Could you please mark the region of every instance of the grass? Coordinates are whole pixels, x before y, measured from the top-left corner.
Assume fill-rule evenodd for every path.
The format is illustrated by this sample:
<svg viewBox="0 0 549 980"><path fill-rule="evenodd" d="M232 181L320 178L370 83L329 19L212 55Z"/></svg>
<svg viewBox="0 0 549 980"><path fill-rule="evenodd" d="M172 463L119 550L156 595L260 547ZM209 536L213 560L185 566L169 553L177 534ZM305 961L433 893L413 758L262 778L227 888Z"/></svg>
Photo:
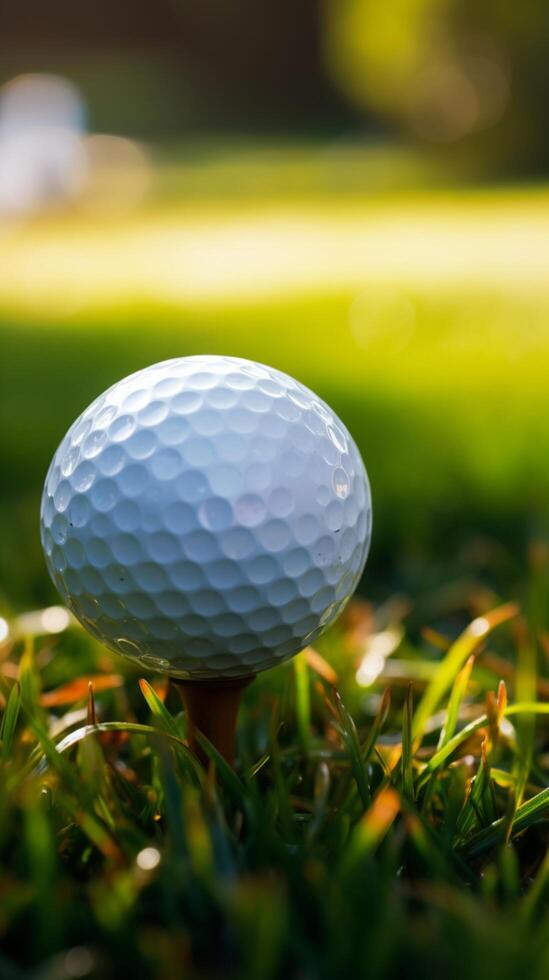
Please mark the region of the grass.
<svg viewBox="0 0 549 980"><path fill-rule="evenodd" d="M0 838L2 899L0 973L2 977L113 976L122 971L145 977L327 977L461 976L515 978L520 969L536 980L547 976L549 785L546 754L549 710L543 658L549 647L546 620L527 619L514 603L485 609L482 589L463 597L460 619L476 614L460 633L449 637L438 630L444 618L432 595L433 626L417 633L401 602L374 609L360 600L314 651L306 651L293 662L259 677L247 693L240 723L235 773L205 744L212 761L207 772L185 748L185 720L177 697L160 676L140 683L132 666L114 658L60 613L37 612L13 621L1 648L3 718L0 733ZM534 608L548 594L538 557L529 590ZM373 656L376 667L366 687L356 682ZM374 658L381 641L386 649L381 662Z"/></svg>

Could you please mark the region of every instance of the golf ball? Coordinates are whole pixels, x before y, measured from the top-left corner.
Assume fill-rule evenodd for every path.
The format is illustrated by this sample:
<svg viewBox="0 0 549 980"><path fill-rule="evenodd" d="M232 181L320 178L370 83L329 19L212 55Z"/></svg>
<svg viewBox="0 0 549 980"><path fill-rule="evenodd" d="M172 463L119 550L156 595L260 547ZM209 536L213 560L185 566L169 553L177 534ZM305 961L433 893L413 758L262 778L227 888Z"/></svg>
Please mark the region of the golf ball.
<svg viewBox="0 0 549 980"><path fill-rule="evenodd" d="M371 534L371 499L367 475L359 451L345 426L322 400L301 384L277 370L247 360L223 356L193 356L170 360L145 368L116 383L92 403L74 423L56 451L46 478L41 507L41 537L49 572L64 601L88 631L113 650L149 668L182 678L203 679L249 675L276 665L314 641L338 615L357 585L366 560Z"/></svg>

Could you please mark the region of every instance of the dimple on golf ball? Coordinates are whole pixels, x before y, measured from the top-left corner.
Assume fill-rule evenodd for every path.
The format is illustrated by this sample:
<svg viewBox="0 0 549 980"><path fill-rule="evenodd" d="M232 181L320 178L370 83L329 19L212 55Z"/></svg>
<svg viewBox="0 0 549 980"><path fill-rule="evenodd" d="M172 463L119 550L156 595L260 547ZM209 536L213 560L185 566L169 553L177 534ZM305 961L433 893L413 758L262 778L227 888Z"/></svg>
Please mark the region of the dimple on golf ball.
<svg viewBox="0 0 549 980"><path fill-rule="evenodd" d="M204 679L249 675L280 663L314 641L338 615L356 587L366 561L371 533L371 498L367 476L359 451L344 425L323 401L301 384L277 370L247 360L223 356L191 356L155 364L121 380L94 401L73 424L55 454L45 481L41 511L41 536L49 572L63 599L82 624L107 647L150 668L181 678Z"/></svg>

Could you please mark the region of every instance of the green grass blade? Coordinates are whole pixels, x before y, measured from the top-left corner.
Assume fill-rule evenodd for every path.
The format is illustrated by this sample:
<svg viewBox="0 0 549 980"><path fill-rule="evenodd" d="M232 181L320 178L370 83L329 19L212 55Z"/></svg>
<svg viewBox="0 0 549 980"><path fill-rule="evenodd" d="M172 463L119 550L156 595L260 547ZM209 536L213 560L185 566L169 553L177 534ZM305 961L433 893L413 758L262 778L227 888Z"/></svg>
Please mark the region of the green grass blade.
<svg viewBox="0 0 549 980"><path fill-rule="evenodd" d="M310 745L311 727L311 706L309 676L308 664L302 652L294 658L294 671L297 725L299 740L303 752L307 754Z"/></svg>
<svg viewBox="0 0 549 980"><path fill-rule="evenodd" d="M254 779L270 760L270 756L269 753L264 753L255 763L248 767L245 774L247 782Z"/></svg>
<svg viewBox="0 0 549 980"><path fill-rule="evenodd" d="M454 735L459 714L459 710L468 685L474 662L474 657L472 654L466 662L464 667L459 671L452 688L450 698L448 704L445 722L441 730L437 749L442 748Z"/></svg>
<svg viewBox="0 0 549 980"><path fill-rule="evenodd" d="M342 866L343 871L352 871L357 862L374 851L385 836L401 808L401 801L399 795L393 787L384 787L377 795L354 828L348 845L343 855Z"/></svg>
<svg viewBox="0 0 549 980"><path fill-rule="evenodd" d="M412 731L414 741L422 738L427 721L437 708L444 695L452 686L457 675L465 663L494 628L516 616L519 611L515 604L507 604L497 608L473 621L449 649L427 687L420 701L415 714Z"/></svg>
<svg viewBox="0 0 549 980"><path fill-rule="evenodd" d="M245 797L245 787L233 769L210 741L203 733L196 731L195 736L199 744L209 758L215 765L219 780L225 787L237 805L241 805Z"/></svg>
<svg viewBox="0 0 549 980"><path fill-rule="evenodd" d="M149 682L145 679L139 679L139 686L142 694L153 716L162 730L170 734L176 738L181 739L181 735L176 722Z"/></svg>
<svg viewBox="0 0 549 980"><path fill-rule="evenodd" d="M411 801L414 800L413 750L412 734L413 692L412 685L409 684L404 705L402 728L402 755L401 760L402 782L403 795Z"/></svg>
<svg viewBox="0 0 549 980"><path fill-rule="evenodd" d="M456 749L480 728L488 724L488 715L483 714L463 728L439 750L432 756L424 770L418 783L422 787L429 779L433 771L439 767L445 760L451 756ZM529 702L522 702L506 707L503 717L510 717L525 714L549 714L549 703Z"/></svg>
<svg viewBox="0 0 549 980"><path fill-rule="evenodd" d="M518 701L532 701L536 699L537 685L537 652L533 637L526 630L519 640L516 682L516 697ZM514 769L516 780L516 787L514 804L515 809L520 806L531 767L534 750L535 724L535 714L529 714L520 718L517 723L517 736L519 748L519 752Z"/></svg>
<svg viewBox="0 0 549 980"><path fill-rule="evenodd" d="M153 726L127 722L104 722L93 725L86 725L68 734L58 743L53 743L57 754L61 755L88 737L101 733L114 732L125 732L129 734L167 738L170 742L174 743L187 760L192 763L197 773L201 773L201 768L198 762L180 735L175 735L169 732L160 730ZM36 770L38 774L46 771L49 759L45 752L42 759L38 762Z"/></svg>
<svg viewBox="0 0 549 980"><path fill-rule="evenodd" d="M485 739L482 748L480 762L477 773L473 778L470 791L466 799L458 821L457 829L460 837L465 837L477 826L483 827L495 821L496 816L490 770L487 758Z"/></svg>
<svg viewBox="0 0 549 980"><path fill-rule="evenodd" d="M309 826L307 833L307 841L310 846L317 837L327 817L328 809L328 803L331 785L330 770L326 763L320 762L317 768L314 786L313 809L313 818Z"/></svg>
<svg viewBox="0 0 549 980"><path fill-rule="evenodd" d="M38 704L39 684L39 678L35 666L33 640L32 638L26 638L23 653L19 666L19 679L21 704L27 712L31 712L35 711Z"/></svg>
<svg viewBox="0 0 549 980"><path fill-rule="evenodd" d="M391 705L391 693L390 688L385 688L377 714L362 747L362 757L364 765L368 764L374 751L376 743L388 717Z"/></svg>
<svg viewBox="0 0 549 980"><path fill-rule="evenodd" d="M280 726L279 718L280 706L276 704L270 718L269 729L269 751L271 759L271 767L273 782L273 792L271 798L282 833L288 842L295 843L294 809L290 797L290 787L280 750L278 737ZM297 767L292 771L297 772Z"/></svg>
<svg viewBox="0 0 549 980"><path fill-rule="evenodd" d="M367 773L355 723L352 717L346 708L337 690L335 696L335 706L341 735L349 756L353 773L363 805L367 809L371 800L371 796L367 778Z"/></svg>
<svg viewBox="0 0 549 980"><path fill-rule="evenodd" d="M41 721L31 715L28 717L29 725L39 742L45 758L60 780L61 786L59 795L63 806L90 841L107 857L119 860L121 852L117 841L101 819L97 815L94 808L94 801L85 782L80 776L77 769L69 764L48 734ZM42 774L47 770L47 766L34 771L36 776ZM89 734L97 732L97 726L89 726Z"/></svg>
<svg viewBox="0 0 549 980"><path fill-rule="evenodd" d="M12 687L7 702L0 729L1 755L4 760L7 760L11 751L15 731L19 715L21 704L20 688L19 683L15 683Z"/></svg>
<svg viewBox="0 0 549 980"><path fill-rule="evenodd" d="M549 818L549 788L546 788L520 806L517 810L511 827L511 836L516 835L532 825ZM457 851L466 858L474 857L490 848L499 842L504 840L508 817L504 816L495 821L489 826L481 830L466 841Z"/></svg>

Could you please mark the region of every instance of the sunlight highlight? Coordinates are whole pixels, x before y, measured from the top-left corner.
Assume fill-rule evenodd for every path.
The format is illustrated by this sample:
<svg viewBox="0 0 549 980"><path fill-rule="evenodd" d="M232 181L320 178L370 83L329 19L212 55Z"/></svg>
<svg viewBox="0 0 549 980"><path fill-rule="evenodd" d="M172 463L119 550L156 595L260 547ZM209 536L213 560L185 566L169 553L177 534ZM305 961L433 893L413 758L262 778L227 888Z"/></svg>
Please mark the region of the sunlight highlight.
<svg viewBox="0 0 549 980"><path fill-rule="evenodd" d="M160 852L154 847L146 847L139 852L136 859L136 862L139 868L143 871L150 871L155 869L159 865L161 858Z"/></svg>
<svg viewBox="0 0 549 980"><path fill-rule="evenodd" d="M219 208L214 216L207 211L172 211L111 222L76 218L15 229L0 236L0 292L3 306L30 312L39 318L126 302L159 302L206 305L249 302L321 289L358 288L361 298L351 312L351 330L359 346L374 340L382 311L389 307L398 329L391 341L396 354L412 340L416 315L406 292L411 288L486 287L512 283L514 287L546 289L549 242L549 201L537 198L531 202L502 195L480 207L476 201L455 208L451 200L427 203L410 199L383 211L373 205L317 209L263 205L253 209ZM364 290L374 282L377 292L370 303Z"/></svg>
<svg viewBox="0 0 549 980"><path fill-rule="evenodd" d="M469 627L469 633L476 637L480 637L486 634L490 629L490 623L487 618L481 616L472 621Z"/></svg>
<svg viewBox="0 0 549 980"><path fill-rule="evenodd" d="M16 620L14 625L17 635L28 635L57 634L62 632L68 628L71 624L71 616L69 612L65 607L59 606L52 606L41 610L37 610L22 614Z"/></svg>
<svg viewBox="0 0 549 980"><path fill-rule="evenodd" d="M356 673L356 681L360 687L368 687L372 685L384 670L387 658L399 647L403 637L403 628L395 626L371 635L367 640L365 645L366 651L364 656Z"/></svg>

